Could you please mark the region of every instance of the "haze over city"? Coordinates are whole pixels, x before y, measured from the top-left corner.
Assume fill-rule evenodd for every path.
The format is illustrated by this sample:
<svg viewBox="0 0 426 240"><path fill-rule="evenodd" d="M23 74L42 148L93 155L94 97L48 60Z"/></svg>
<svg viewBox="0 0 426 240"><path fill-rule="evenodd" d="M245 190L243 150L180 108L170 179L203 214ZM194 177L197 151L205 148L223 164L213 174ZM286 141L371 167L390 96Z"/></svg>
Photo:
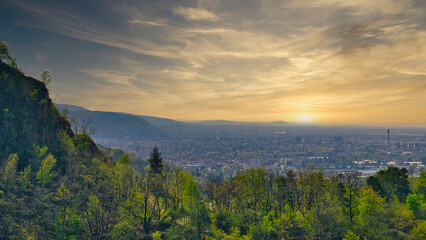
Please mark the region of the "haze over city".
<svg viewBox="0 0 426 240"><path fill-rule="evenodd" d="M123 112L191 121L213 119L240 121L285 121L304 124L345 125L426 126L426 74L424 66L426 58L426 2L419 0L338 1L332 0L300 1L68 1L0 1L0 20L3 24L0 39L6 42L26 74L37 77L43 69L48 69L54 78L50 86L51 96L56 102L77 105L93 110Z"/></svg>

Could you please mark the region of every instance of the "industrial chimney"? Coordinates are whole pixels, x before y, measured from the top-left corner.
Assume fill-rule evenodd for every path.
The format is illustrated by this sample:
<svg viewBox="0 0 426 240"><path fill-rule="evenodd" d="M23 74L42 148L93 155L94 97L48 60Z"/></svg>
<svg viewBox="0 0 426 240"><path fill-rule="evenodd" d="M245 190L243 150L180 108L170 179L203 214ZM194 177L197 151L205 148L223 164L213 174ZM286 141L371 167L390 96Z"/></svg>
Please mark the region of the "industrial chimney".
<svg viewBox="0 0 426 240"><path fill-rule="evenodd" d="M387 152L390 152L390 129L387 129Z"/></svg>

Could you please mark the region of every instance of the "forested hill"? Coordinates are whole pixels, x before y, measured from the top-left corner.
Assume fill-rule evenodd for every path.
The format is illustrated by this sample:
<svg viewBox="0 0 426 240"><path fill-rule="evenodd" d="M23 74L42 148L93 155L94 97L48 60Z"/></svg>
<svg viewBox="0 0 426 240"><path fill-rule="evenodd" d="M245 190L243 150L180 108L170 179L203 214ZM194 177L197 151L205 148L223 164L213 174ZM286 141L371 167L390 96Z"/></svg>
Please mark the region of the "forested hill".
<svg viewBox="0 0 426 240"><path fill-rule="evenodd" d="M122 139L125 137L136 137L140 139L147 138L153 139L160 136L162 134L160 130L144 119L136 115L113 112L95 111L91 111L84 108L71 105L57 104L56 106L60 111L67 110L69 118L75 118L78 122L83 123L90 121L97 131L94 137L99 138L103 138Z"/></svg>
<svg viewBox="0 0 426 240"><path fill-rule="evenodd" d="M22 169L29 164L34 157L34 148L41 147L47 147L52 154L58 159L58 166L66 165L60 162L65 158L65 153L61 146L61 140L65 135L75 141L73 142L84 143L87 147L85 152L88 156L104 158L102 154L93 142L88 136L74 138L74 134L71 130L69 122L61 116L49 97L48 90L43 82L30 77L25 76L22 72L0 61L0 121L1 125L0 138L0 159L2 164L12 152L19 155L18 169Z"/></svg>

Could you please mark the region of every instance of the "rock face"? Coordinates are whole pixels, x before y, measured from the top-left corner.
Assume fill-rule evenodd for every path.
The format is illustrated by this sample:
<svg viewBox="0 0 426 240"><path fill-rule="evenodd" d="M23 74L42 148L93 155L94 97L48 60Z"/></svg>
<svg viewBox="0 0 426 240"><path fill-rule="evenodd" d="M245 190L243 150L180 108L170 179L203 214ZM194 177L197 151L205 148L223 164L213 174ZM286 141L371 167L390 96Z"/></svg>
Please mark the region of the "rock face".
<svg viewBox="0 0 426 240"><path fill-rule="evenodd" d="M34 155L34 146L42 147L46 146L55 157L60 157L61 153L61 139L65 134L75 141L76 139L68 121L61 116L49 97L48 90L44 83L30 77L27 77L17 70L0 61L0 164L4 163L10 153L17 153L19 157L18 167L22 168L26 166ZM99 157L104 158L100 151L88 136L83 139L78 137L78 141L86 141L85 145L90 146L88 154L94 157Z"/></svg>

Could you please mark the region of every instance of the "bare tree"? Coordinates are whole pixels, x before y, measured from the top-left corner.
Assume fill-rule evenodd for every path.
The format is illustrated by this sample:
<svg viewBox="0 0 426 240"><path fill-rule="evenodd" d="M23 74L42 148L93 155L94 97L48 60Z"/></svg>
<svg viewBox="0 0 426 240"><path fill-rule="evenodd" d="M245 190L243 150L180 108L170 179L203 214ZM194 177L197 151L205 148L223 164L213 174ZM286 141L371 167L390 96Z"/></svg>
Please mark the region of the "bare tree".
<svg viewBox="0 0 426 240"><path fill-rule="evenodd" d="M67 119L70 121L71 127L72 129L75 134L79 134L80 127L80 123L76 117L71 116Z"/></svg>
<svg viewBox="0 0 426 240"><path fill-rule="evenodd" d="M81 123L81 133L84 135L92 135L96 133L97 132L96 128L92 125L93 120L89 118L87 119L83 119Z"/></svg>

